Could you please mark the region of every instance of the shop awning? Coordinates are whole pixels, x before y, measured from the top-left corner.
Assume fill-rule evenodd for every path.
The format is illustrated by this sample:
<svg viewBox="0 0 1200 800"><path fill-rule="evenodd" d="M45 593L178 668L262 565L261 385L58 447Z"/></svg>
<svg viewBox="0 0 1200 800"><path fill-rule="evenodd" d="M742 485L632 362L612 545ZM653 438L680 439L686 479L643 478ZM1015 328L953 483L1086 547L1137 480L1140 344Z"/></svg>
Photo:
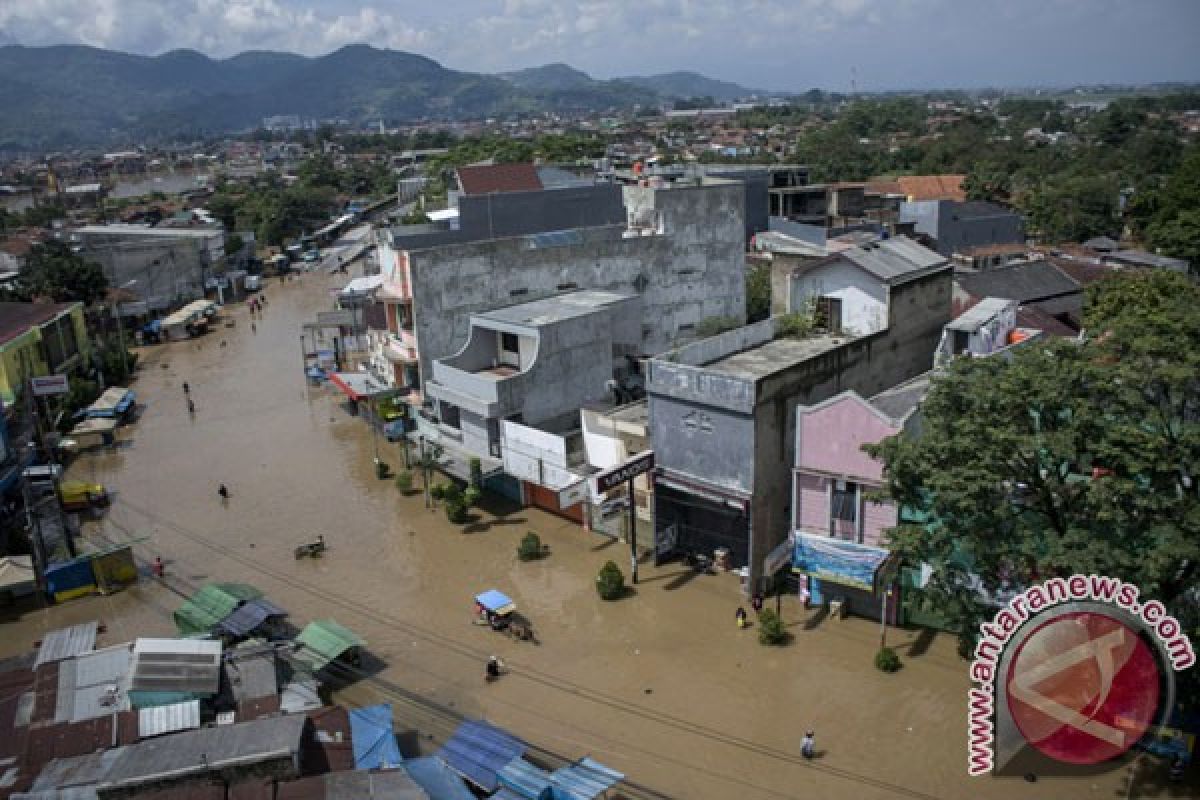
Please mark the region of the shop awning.
<svg viewBox="0 0 1200 800"><path fill-rule="evenodd" d="M471 783L490 793L496 790L499 783L497 775L505 766L523 754L526 748L525 744L507 732L481 720L468 720L461 725L436 755L450 767Z"/></svg>
<svg viewBox="0 0 1200 800"><path fill-rule="evenodd" d="M875 591L875 580L879 569L890 556L888 550L832 538L828 536L797 531L795 535L795 548L793 560L794 571L825 581L869 591Z"/></svg>
<svg viewBox="0 0 1200 800"><path fill-rule="evenodd" d="M512 760L497 772L497 779L501 786L509 790L517 797L527 800L538 800L551 785L550 774L522 758L518 757Z"/></svg>
<svg viewBox="0 0 1200 800"><path fill-rule="evenodd" d="M350 649L363 646L367 643L356 634L333 620L320 620L309 623L296 638L295 642L303 646L294 654L297 659L307 664L314 672L321 669Z"/></svg>
<svg viewBox="0 0 1200 800"><path fill-rule="evenodd" d="M392 706L386 703L355 709L350 709L349 713L352 747L354 756L355 768L360 770L383 769L393 768L401 765L404 760L400 752L394 731Z"/></svg>
<svg viewBox="0 0 1200 800"><path fill-rule="evenodd" d="M591 800L602 795L624 779L624 775L586 756L578 762L556 770L551 776L551 784L556 789L565 791L568 797Z"/></svg>
<svg viewBox="0 0 1200 800"><path fill-rule="evenodd" d="M359 372L332 372L328 374L329 380L340 389L353 401L367 400L374 396L389 391L389 387L377 381L367 373Z"/></svg>
<svg viewBox="0 0 1200 800"><path fill-rule="evenodd" d="M467 787L463 779L440 759L433 755L405 761L404 768L411 778L422 787L432 800L476 800L475 796Z"/></svg>

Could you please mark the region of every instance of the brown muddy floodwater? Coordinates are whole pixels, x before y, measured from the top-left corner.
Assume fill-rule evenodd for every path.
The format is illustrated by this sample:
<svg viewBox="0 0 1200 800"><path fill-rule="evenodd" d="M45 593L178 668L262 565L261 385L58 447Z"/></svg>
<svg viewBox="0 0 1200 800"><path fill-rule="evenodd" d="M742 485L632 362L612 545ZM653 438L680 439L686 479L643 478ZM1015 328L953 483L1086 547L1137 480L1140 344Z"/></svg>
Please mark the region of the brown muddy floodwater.
<svg viewBox="0 0 1200 800"><path fill-rule="evenodd" d="M26 648L45 631L81 619L99 618L109 626L102 644L173 631L170 614L181 603L179 595L209 580L250 582L290 611L295 624L329 616L361 633L382 665L376 676L340 692L343 702L393 702L399 729L443 739L453 724L405 700L399 689L501 724L532 743L573 758L589 754L640 783L676 798L1046 798L1112 798L1123 795L1124 772L1074 780L969 779L966 774L966 668L946 635L912 650L916 634L891 631L906 666L893 676L872 667L879 629L868 620L823 621L808 629L804 610L786 601L782 610L795 638L790 647L766 648L734 625L738 583L733 575L693 576L676 565L646 566L636 594L614 603L601 602L594 589L594 575L607 558L626 565L625 548L533 508L483 514L464 531L372 474L372 442L366 424L346 413L339 394L306 388L301 369L300 325L331 305L330 291L347 280L310 273L284 286L273 280L266 287L270 305L252 334L244 305L230 306L236 328L219 328L201 340L145 348L135 386L145 411L117 450L84 455L71 466L68 477L102 481L116 494L111 510L88 533L99 542L145 537L136 552L145 560L161 554L168 566L168 587L149 581L109 598L90 598L4 620L0 657ZM491 586L510 594L535 625L541 644L518 643L471 624L472 595ZM543 562L519 563L514 556L518 540L527 530L537 531L553 551ZM296 561L291 549L322 533L330 547L322 559ZM498 654L512 671L493 685L481 680L487 655ZM799 755L804 729L814 728L819 758L808 764ZM190 419L180 384L190 383L197 414ZM387 462L401 464L398 446L379 441ZM222 481L233 495L224 506L215 491Z"/></svg>

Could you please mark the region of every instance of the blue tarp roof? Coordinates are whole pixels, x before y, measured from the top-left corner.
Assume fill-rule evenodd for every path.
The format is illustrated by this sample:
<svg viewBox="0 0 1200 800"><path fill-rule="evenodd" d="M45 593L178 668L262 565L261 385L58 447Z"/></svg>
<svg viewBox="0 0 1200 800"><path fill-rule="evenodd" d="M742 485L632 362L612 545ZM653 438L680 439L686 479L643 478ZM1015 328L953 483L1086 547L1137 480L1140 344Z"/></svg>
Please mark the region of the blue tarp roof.
<svg viewBox="0 0 1200 800"><path fill-rule="evenodd" d="M429 796L431 800L476 800L475 796L468 788L463 779L439 758L431 756L406 761L403 766L410 776Z"/></svg>
<svg viewBox="0 0 1200 800"><path fill-rule="evenodd" d="M498 785L497 773L512 760L521 756L526 748L525 744L507 732L481 720L468 720L461 725L436 755L467 780L488 792L494 791Z"/></svg>
<svg viewBox="0 0 1200 800"><path fill-rule="evenodd" d="M394 767L404 763L396 739L393 726L392 706L385 703L357 709L350 709L349 714L355 768L361 770Z"/></svg>
<svg viewBox="0 0 1200 800"><path fill-rule="evenodd" d="M579 798L585 800L598 797L624 779L624 775L586 756L581 761L555 771L551 776L552 786L557 790L561 789L567 791L566 798ZM562 795L555 791L555 800Z"/></svg>
<svg viewBox="0 0 1200 800"><path fill-rule="evenodd" d="M247 602L232 612L215 626L215 630L219 633L227 633L233 636L245 636L249 634L261 625L270 617L280 617L287 616L287 612L263 598L258 598Z"/></svg>
<svg viewBox="0 0 1200 800"><path fill-rule="evenodd" d="M516 758L504 766L497 774L497 778L502 787L509 789L518 797L528 800L539 800L543 792L551 786L550 774L521 758Z"/></svg>

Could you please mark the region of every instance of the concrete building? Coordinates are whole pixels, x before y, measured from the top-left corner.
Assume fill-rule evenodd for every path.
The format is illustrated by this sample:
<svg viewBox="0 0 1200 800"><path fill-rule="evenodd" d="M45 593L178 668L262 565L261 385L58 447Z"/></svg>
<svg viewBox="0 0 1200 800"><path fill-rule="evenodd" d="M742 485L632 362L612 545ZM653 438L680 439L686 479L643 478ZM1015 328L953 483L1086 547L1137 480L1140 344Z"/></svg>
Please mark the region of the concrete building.
<svg viewBox="0 0 1200 800"><path fill-rule="evenodd" d="M636 294L593 291L575 292L471 315L467 342L457 354L433 361L432 377L426 381L426 395L432 402L442 441L452 440L477 457L502 458L501 422L507 420L522 425L557 432L579 428L579 408L609 396L611 382L624 380L630 368L627 357L640 354L641 304Z"/></svg>
<svg viewBox="0 0 1200 800"><path fill-rule="evenodd" d="M140 298L140 302L122 304L120 314L136 315L169 309L185 301L204 296L205 283L223 267L225 234L220 227L162 228L122 224L84 226L73 231L70 237L83 257L100 265L112 287L124 287L132 281L137 281L127 288Z"/></svg>
<svg viewBox="0 0 1200 800"><path fill-rule="evenodd" d="M22 394L30 378L54 375L69 375L79 371L90 362L90 344L81 302L56 304L5 302L0 304L0 399L6 405L12 404L18 395Z"/></svg>
<svg viewBox="0 0 1200 800"><path fill-rule="evenodd" d="M694 184L657 188L635 186L615 187L622 199L622 223L404 250L380 242L380 262L385 281L378 297L389 305L388 333L381 343L382 354L393 366L393 374L377 376L393 385L418 390L434 359L447 357L461 349L468 339L471 315L505 305L586 289L635 293L641 296L643 317L637 330L641 354L658 353L692 337L695 326L708 317L723 316L744 320L745 294L741 209L744 189L741 183L706 178ZM546 203L559 190L544 192Z"/></svg>
<svg viewBox="0 0 1200 800"><path fill-rule="evenodd" d="M648 402L643 399L611 407L593 407L580 410L582 436L588 469L592 472L610 470L624 464L638 454L651 449ZM624 486L589 497L587 525L589 529L627 540L629 534L628 493ZM632 500L636 508L639 530L653 531L653 486L652 475L645 473L633 478L634 496Z"/></svg>
<svg viewBox="0 0 1200 800"><path fill-rule="evenodd" d="M844 391L816 404L796 407L795 460L792 477L791 534L783 546L792 557L780 562L802 572L807 577L805 588L813 605L840 600L845 610L878 619L886 586L880 586L881 570L890 553L885 541L886 531L898 523L898 510L890 500L872 499L886 488L882 464L861 449L905 430L929 389L932 374L926 372L867 400L854 391ZM897 619L899 603L890 604L889 621Z"/></svg>
<svg viewBox="0 0 1200 800"><path fill-rule="evenodd" d="M734 566L746 567L753 588L764 571L764 560L788 533L790 514L788 470L794 459L794 410L797 405L814 404L848 388L870 395L929 370L951 307L951 268L944 258L931 263L916 243L913 261L902 257L908 246L847 257L841 253L802 277L819 282L817 299L842 297L862 304L863 314L848 309L843 327L856 333L817 333L801 339L777 335L777 317L685 346L647 362L646 384L649 401L651 436L656 453L655 496L655 548L661 558L673 553L712 553L717 547L730 549ZM874 310L882 296L882 315ZM806 298L804 285L795 291Z"/></svg>
<svg viewBox="0 0 1200 800"><path fill-rule="evenodd" d="M994 204L983 202L961 202L949 200L905 202L900 209L900 221L913 224L916 232L929 236L935 243L935 250L948 257L957 252L970 250L988 245L1023 243L1025 238L1024 223L1019 215Z"/></svg>

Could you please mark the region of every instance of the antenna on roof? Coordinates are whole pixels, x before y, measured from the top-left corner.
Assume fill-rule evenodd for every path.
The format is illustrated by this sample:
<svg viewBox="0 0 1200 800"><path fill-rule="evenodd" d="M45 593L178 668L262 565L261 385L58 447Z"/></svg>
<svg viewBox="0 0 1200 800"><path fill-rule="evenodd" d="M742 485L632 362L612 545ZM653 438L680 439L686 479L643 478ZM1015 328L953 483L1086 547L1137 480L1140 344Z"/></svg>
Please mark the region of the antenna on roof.
<svg viewBox="0 0 1200 800"><path fill-rule="evenodd" d="M852 65L851 70L851 95L857 94L858 89L857 86L857 67Z"/></svg>

